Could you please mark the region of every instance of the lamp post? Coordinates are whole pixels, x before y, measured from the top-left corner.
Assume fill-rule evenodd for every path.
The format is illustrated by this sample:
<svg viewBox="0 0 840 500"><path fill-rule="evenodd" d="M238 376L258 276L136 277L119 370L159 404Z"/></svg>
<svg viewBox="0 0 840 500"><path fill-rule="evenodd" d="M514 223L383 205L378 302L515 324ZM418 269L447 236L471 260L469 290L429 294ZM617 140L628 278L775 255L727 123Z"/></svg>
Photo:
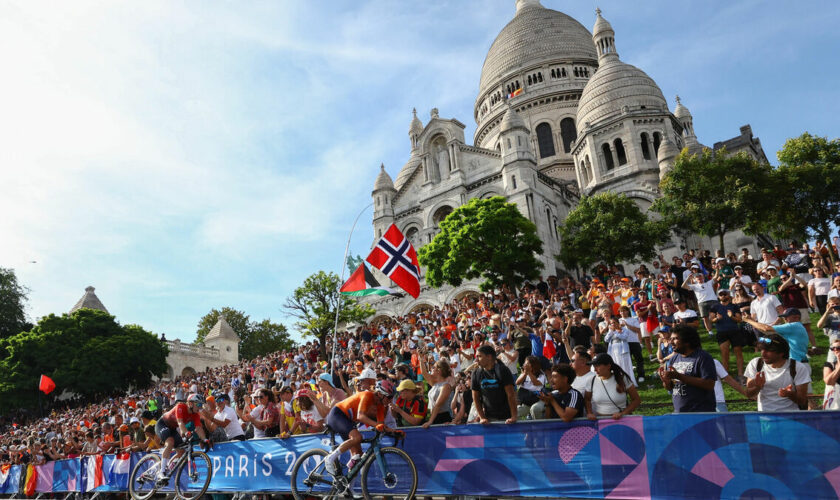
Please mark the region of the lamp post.
<svg viewBox="0 0 840 500"><path fill-rule="evenodd" d="M353 232L358 221L362 214L373 205L373 201L362 209L356 217L351 228L347 241L341 267L341 275L339 289L344 282L347 257L349 251L349 247ZM334 325L332 353L330 359L330 374L333 376L335 364L335 355L337 340L337 331L342 301L341 293L338 290L338 298L336 306L335 324Z"/></svg>

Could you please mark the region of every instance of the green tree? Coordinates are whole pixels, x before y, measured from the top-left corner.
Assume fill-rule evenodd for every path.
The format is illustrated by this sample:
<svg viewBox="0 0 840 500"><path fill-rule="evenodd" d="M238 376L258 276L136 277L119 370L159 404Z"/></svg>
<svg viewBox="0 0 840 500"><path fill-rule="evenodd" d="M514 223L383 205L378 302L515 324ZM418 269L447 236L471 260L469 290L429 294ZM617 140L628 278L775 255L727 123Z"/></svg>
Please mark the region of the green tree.
<svg viewBox="0 0 840 500"><path fill-rule="evenodd" d="M486 291L506 285L514 289L525 281L537 278L543 266L537 257L542 251L542 243L532 222L523 216L515 204L509 203L501 196L487 199L474 198L451 213L440 223L440 231L430 243L419 249L418 260L426 270L425 282L434 287L439 287L446 283L456 287L466 279L484 278L479 288Z"/></svg>
<svg viewBox="0 0 840 500"><path fill-rule="evenodd" d="M0 382L0 411L24 407L34 408L38 398L37 390L40 374L48 375L55 381L57 388L47 399L61 394L64 390L86 397L94 397L135 388L149 387L155 375L159 377L166 373L167 348L158 340L157 336L136 325L121 325L105 311L82 309L71 314L45 316L32 330L0 340Z"/></svg>
<svg viewBox="0 0 840 500"><path fill-rule="evenodd" d="M339 322L347 324L361 322L376 312L370 305L357 303L354 299L341 295L338 290L342 284L338 274L319 271L305 279L303 284L294 290L292 296L287 298L283 306L287 313L297 319L295 325L301 334L314 336L319 340L321 359L327 359L327 353L326 336L333 331L337 306L342 305L339 314Z"/></svg>
<svg viewBox="0 0 840 500"><path fill-rule="evenodd" d="M587 268L600 261L610 266L622 262L636 262L652 259L656 253L656 246L665 242L668 236L668 226L663 222L650 220L635 202L623 195L610 192L582 197L578 205L569 215L560 229L561 241L561 253L556 257L568 268Z"/></svg>
<svg viewBox="0 0 840 500"><path fill-rule="evenodd" d="M14 270L0 267L0 338L5 338L31 329L32 325L26 322L25 306L27 299L28 289L19 283Z"/></svg>
<svg viewBox="0 0 840 500"><path fill-rule="evenodd" d="M294 342L290 337L285 326L281 324L271 322L268 318L259 322L251 321L249 316L243 312L229 307L224 307L220 310L213 309L199 320L197 332L196 342L203 342L207 335L218 320L220 315L224 315L227 322L240 337L239 354L239 359L252 359L273 352L290 349L294 346Z"/></svg>
<svg viewBox="0 0 840 500"><path fill-rule="evenodd" d="M774 173L776 193L770 208L762 213L756 213L752 223L759 228L776 235L780 232L774 228L803 228L806 237L820 239L827 243L833 264L836 258L831 246L831 228L840 226L840 139L829 140L825 137L813 136L807 132L796 138L788 139L777 154L780 164Z"/></svg>
<svg viewBox="0 0 840 500"><path fill-rule="evenodd" d="M662 196L652 205L652 210L661 214L671 227L686 229L707 237L718 237L720 250L724 250L724 235L730 231L746 228L751 213L763 211L772 201L769 195L771 166L760 163L744 152L731 155L723 149L716 152L706 148L701 155L690 155L685 148L675 161L674 167L666 175L660 185Z"/></svg>

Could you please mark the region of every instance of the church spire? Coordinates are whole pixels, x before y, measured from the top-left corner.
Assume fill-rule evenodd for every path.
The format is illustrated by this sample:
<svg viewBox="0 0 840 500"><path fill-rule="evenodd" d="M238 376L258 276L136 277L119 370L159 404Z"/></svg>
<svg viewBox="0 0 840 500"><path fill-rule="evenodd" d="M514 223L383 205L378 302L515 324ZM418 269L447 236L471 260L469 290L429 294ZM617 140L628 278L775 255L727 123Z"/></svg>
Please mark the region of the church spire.
<svg viewBox="0 0 840 500"><path fill-rule="evenodd" d="M609 22L602 17L600 8L596 8L596 22L593 28L593 40L598 52L599 64L611 59L618 60L618 55L615 44L615 33Z"/></svg>
<svg viewBox="0 0 840 500"><path fill-rule="evenodd" d="M413 118L410 125L409 134L411 142L411 148L413 153L417 149L419 136L423 131L424 127L417 115L416 107L412 110L413 114Z"/></svg>

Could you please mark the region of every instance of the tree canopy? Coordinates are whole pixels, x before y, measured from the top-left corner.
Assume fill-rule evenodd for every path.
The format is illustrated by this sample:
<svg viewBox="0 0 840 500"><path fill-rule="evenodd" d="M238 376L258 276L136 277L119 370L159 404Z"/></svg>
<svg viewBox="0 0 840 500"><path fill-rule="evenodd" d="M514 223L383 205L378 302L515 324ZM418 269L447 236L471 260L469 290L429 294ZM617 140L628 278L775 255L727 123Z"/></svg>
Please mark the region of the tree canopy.
<svg viewBox="0 0 840 500"><path fill-rule="evenodd" d="M745 228L752 214L764 212L773 199L769 196L772 168L767 164L762 164L744 152L731 155L723 149L716 151L705 149L701 155L691 155L685 148L676 159L674 166L665 176L660 185L662 197L656 200L651 208L660 214L671 227L689 230L694 233L709 237L718 237L720 249L724 251L724 236L727 232Z"/></svg>
<svg viewBox="0 0 840 500"><path fill-rule="evenodd" d="M656 246L664 242L668 236L667 224L650 220L635 202L623 195L609 192L589 196L582 197L578 205L569 215L560 229L561 241L561 253L556 257L568 268L588 268L592 265L602 261L608 265L612 265L622 262L635 262L652 259L656 252Z"/></svg>
<svg viewBox="0 0 840 500"><path fill-rule="evenodd" d="M206 336L217 322L220 315L224 315L227 322L240 337L239 354L239 359L250 359L273 352L292 348L294 344L288 333L287 329L283 324L273 323L268 318L258 322L250 320L250 316L241 311L228 307L224 307L220 310L214 308L199 320L196 341L203 342Z"/></svg>
<svg viewBox="0 0 840 500"><path fill-rule="evenodd" d="M26 321L25 306L27 301L28 289L19 283L14 270L0 267L0 338L5 338L31 329L33 326Z"/></svg>
<svg viewBox="0 0 840 500"><path fill-rule="evenodd" d="M772 205L762 213L755 214L750 224L757 229L779 236L789 236L783 232L787 228L802 228L806 238L821 239L826 243L833 261L836 257L831 250L831 228L840 226L840 139L829 140L825 137L817 137L806 132L799 137L788 139L777 154L780 164L773 174L774 193Z"/></svg>
<svg viewBox="0 0 840 500"><path fill-rule="evenodd" d="M348 324L361 322L376 312L370 305L357 303L355 299L341 295L339 289L342 283L337 274L320 271L307 277L302 285L295 289L291 297L287 298L282 308L298 320L295 325L302 335L310 335L316 337L319 341L322 360L327 358L326 336L333 331L335 321L336 309L341 303L338 322Z"/></svg>
<svg viewBox="0 0 840 500"><path fill-rule="evenodd" d="M60 395L64 390L85 397L90 397L126 391L131 387L148 387L152 382L153 376L163 376L166 372L167 349L155 335L136 325L121 325L109 314L103 311L82 309L70 314L45 316L32 330L0 340L0 385L0 411L16 408L34 407L38 397L38 384L40 375L45 374L53 379L58 389L48 397Z"/></svg>
<svg viewBox="0 0 840 500"><path fill-rule="evenodd" d="M506 285L512 288L518 287L525 281L537 278L543 266L537 257L542 251L542 243L537 233L536 226L521 213L515 204L509 203L502 197L494 197L487 199L475 198L456 209L440 222L440 231L430 243L419 249L417 258L426 272L425 281L434 288L447 284L458 287L464 280L483 278L480 288L486 291Z"/></svg>

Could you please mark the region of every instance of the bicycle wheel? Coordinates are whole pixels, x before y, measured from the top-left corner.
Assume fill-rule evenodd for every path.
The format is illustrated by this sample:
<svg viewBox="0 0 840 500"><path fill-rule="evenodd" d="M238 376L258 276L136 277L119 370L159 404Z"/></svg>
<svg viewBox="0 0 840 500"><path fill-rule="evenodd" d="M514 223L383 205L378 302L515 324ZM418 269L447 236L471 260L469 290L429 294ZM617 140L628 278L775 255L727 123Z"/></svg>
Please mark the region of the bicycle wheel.
<svg viewBox="0 0 840 500"><path fill-rule="evenodd" d="M412 499L416 491L418 478L415 465L409 455L401 449L393 447L385 447L380 450L384 471L375 454L362 467L361 476L361 486L364 497L369 500L375 497L387 496L397 499Z"/></svg>
<svg viewBox="0 0 840 500"><path fill-rule="evenodd" d="M307 451L300 455L293 466L290 480L292 493L296 500L303 500L313 496L330 495L334 489L334 479L325 469L324 464L324 460L328 452L322 449L316 448Z"/></svg>
<svg viewBox="0 0 840 500"><path fill-rule="evenodd" d="M147 500L156 493L156 477L160 469L161 457L156 454L147 454L138 461L133 469L129 478L129 492L132 499L139 500Z"/></svg>
<svg viewBox="0 0 840 500"><path fill-rule="evenodd" d="M193 451L191 464L185 460L179 465L175 478L175 488L177 495L186 500L191 500L199 497L205 493L209 486L212 476L212 463L208 456L203 452L199 451Z"/></svg>

